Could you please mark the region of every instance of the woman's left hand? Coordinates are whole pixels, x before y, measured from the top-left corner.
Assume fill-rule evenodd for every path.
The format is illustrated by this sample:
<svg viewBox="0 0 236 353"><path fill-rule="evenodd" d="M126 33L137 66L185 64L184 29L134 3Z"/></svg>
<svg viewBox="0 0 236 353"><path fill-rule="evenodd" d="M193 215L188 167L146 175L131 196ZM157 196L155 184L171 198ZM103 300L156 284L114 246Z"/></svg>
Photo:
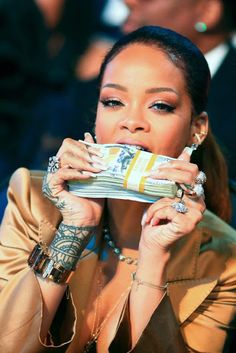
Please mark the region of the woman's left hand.
<svg viewBox="0 0 236 353"><path fill-rule="evenodd" d="M196 196L191 196L191 189L183 194L185 195L180 199L162 198L150 206L146 212L142 222L143 229L140 244L140 246L153 251L157 250L168 251L177 240L189 234L196 226L201 219L206 207L204 200L204 195ZM185 149L176 161L174 160L161 165L157 171L153 172L150 176L155 179L168 179L187 186L194 185L196 178L199 174L199 170L196 164L190 163L190 157ZM188 210L184 213L178 212L173 206L173 202L181 202L181 199Z"/></svg>

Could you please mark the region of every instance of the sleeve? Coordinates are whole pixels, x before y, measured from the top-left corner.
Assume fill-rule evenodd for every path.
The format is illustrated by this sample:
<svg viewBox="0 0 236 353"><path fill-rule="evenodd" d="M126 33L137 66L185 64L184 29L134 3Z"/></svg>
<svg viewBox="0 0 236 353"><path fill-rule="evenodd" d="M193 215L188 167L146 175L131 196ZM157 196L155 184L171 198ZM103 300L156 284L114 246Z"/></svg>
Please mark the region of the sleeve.
<svg viewBox="0 0 236 353"><path fill-rule="evenodd" d="M73 338L75 325L75 311L72 297L67 295L62 301L55 318L50 331L50 344L44 345L40 340L39 335L42 319L42 309L43 303L39 284L32 270L28 267L27 262L28 257L34 246L39 239L38 230L38 223L36 220L33 202L38 196L33 194L37 192L32 189L31 179L29 170L24 169L20 169L13 174L11 179L8 194L9 200L0 230L0 324L1 328L0 339L0 351L5 353L20 352L29 353L48 352L66 352L67 347Z"/></svg>
<svg viewBox="0 0 236 353"><path fill-rule="evenodd" d="M187 353L186 347L174 314L168 295L165 295L157 308L154 312L147 326L143 332L135 347L131 348L130 324L129 317L129 310L128 299L123 311L117 333L109 348L109 353L124 353L128 352L137 353L178 353Z"/></svg>
<svg viewBox="0 0 236 353"><path fill-rule="evenodd" d="M183 323L181 327L184 339L188 343L189 352L227 353L232 353L236 352L235 340L236 336L236 262L232 257L230 261L225 260L225 268L227 268L219 279L217 284L202 303L196 309ZM216 262L214 266L218 266Z"/></svg>

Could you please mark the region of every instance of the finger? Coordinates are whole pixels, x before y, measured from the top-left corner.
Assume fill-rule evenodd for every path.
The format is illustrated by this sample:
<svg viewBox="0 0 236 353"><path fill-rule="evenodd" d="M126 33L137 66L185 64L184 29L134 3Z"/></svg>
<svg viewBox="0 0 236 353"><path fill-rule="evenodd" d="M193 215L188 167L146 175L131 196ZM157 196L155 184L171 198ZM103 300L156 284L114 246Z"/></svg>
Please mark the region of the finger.
<svg viewBox="0 0 236 353"><path fill-rule="evenodd" d="M151 220L150 222L150 226L163 225L163 223L167 223L171 222L176 224L177 228L184 234L190 233L202 219L202 214L199 210L195 209L190 209L189 208L188 213L183 214L176 211L173 207L169 206L163 208L156 211Z"/></svg>
<svg viewBox="0 0 236 353"><path fill-rule="evenodd" d="M75 169L79 171L86 171L98 173L107 169L107 167L102 160L102 159L96 156L89 156L85 153L80 155L81 156L76 156L71 153L67 152L63 154L62 155L60 159L61 161L61 166L62 168L66 168Z"/></svg>
<svg viewBox="0 0 236 353"><path fill-rule="evenodd" d="M189 209L196 209L201 212L202 215L204 213L206 209L206 205L203 197L193 198L185 194L182 199L183 199L186 205Z"/></svg>
<svg viewBox="0 0 236 353"><path fill-rule="evenodd" d="M149 206L149 207L146 211L145 216L143 220L143 223L146 224L150 223L151 220L156 212L161 209L165 207L170 205L170 203L172 203L174 199L165 198L161 198L161 199Z"/></svg>
<svg viewBox="0 0 236 353"><path fill-rule="evenodd" d="M189 147L185 147L184 149L177 159L179 160L188 161L189 163L190 159L192 153L192 149Z"/></svg>
<svg viewBox="0 0 236 353"><path fill-rule="evenodd" d="M89 132L85 132L84 135L84 141L91 143L95 143L95 142L92 136Z"/></svg>
<svg viewBox="0 0 236 353"><path fill-rule="evenodd" d="M183 183L189 185L190 185L194 182L195 176L191 171L186 171L174 169L166 168L165 169L164 167L159 169L159 168L155 171L151 172L149 175L150 178L154 179L171 180L181 184Z"/></svg>

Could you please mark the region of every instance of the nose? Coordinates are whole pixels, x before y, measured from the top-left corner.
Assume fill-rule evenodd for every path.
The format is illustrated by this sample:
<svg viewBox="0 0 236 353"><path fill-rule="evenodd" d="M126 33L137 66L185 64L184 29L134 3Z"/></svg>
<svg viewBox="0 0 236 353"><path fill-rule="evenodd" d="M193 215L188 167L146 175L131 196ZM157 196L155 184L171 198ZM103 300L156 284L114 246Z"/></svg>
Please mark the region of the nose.
<svg viewBox="0 0 236 353"><path fill-rule="evenodd" d="M150 130L150 124L148 120L139 115L133 116L129 115L129 116L120 121L119 126L122 130L127 130L131 133L141 132L141 131L145 132L149 132Z"/></svg>

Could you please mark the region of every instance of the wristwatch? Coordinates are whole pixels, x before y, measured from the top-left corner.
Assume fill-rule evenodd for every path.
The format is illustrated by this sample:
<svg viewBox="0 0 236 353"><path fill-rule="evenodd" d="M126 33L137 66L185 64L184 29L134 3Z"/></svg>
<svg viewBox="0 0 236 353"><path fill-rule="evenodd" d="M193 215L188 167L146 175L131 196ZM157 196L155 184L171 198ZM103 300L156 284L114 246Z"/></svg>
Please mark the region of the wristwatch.
<svg viewBox="0 0 236 353"><path fill-rule="evenodd" d="M68 270L63 267L50 258L48 247L43 243L38 243L34 248L30 255L28 259L28 264L36 274L45 279L48 279L58 284L67 284L72 276L74 272L72 269Z"/></svg>

